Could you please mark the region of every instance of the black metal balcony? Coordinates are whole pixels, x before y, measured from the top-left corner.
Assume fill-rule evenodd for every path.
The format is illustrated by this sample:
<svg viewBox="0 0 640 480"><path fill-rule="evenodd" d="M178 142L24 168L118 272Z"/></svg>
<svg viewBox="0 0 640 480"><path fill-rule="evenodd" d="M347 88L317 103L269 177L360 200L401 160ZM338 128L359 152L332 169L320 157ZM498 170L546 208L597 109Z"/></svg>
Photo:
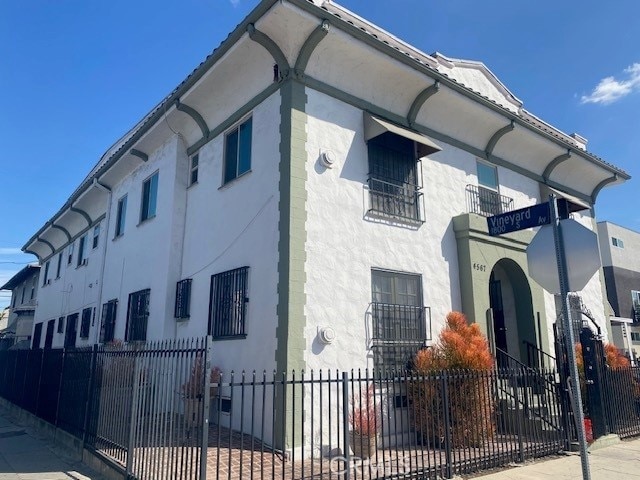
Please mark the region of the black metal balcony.
<svg viewBox="0 0 640 480"><path fill-rule="evenodd" d="M513 210L513 199L499 194L499 193L481 186L471 185L466 185L466 194L467 206L469 213L475 213L486 217L501 214Z"/></svg>
<svg viewBox="0 0 640 480"><path fill-rule="evenodd" d="M369 213L373 213L386 216L419 222L423 222L422 194L419 185L401 182L385 178L370 176L368 180L370 201Z"/></svg>

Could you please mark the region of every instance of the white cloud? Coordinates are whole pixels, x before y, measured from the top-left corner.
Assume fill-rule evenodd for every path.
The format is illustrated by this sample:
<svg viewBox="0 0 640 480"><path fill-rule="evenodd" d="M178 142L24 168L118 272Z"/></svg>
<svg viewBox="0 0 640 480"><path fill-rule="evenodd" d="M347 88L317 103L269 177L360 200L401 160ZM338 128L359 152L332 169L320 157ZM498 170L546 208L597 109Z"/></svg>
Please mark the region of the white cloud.
<svg viewBox="0 0 640 480"><path fill-rule="evenodd" d="M8 247L0 247L0 255L18 255L22 254L22 252L20 248Z"/></svg>
<svg viewBox="0 0 640 480"><path fill-rule="evenodd" d="M239 5L240 1L241 0L230 0L230 4L231 3L233 7L237 7Z"/></svg>
<svg viewBox="0 0 640 480"><path fill-rule="evenodd" d="M581 104L591 103L607 105L612 103L626 96L635 91L640 90L640 63L635 63L624 70L623 78L617 79L612 76L603 78L589 95L581 96Z"/></svg>

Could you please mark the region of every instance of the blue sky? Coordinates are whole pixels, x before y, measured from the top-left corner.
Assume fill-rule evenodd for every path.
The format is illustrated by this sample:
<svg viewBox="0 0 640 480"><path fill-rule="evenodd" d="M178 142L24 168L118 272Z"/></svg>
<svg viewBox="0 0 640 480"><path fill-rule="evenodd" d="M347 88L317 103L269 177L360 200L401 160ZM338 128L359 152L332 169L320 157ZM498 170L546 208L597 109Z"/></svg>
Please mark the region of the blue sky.
<svg viewBox="0 0 640 480"><path fill-rule="evenodd" d="M0 3L0 89L4 94L0 124L0 147L2 190L2 228L0 232L0 284L34 257L18 253L21 246L55 213L107 148L132 126L196 67L257 4L259 0L120 0L98 1L76 0L26 0ZM607 5L595 0L517 2L512 0L450 0L437 2L424 0L341 0L342 5L428 53L438 51L448 56L483 61L524 104L525 108L568 133L576 132L589 139L588 149L636 177L640 173L636 159L640 150L640 1L618 0ZM595 209L600 220L606 219L640 231L640 214L636 209L636 178L624 185L602 191ZM0 292L0 308L7 303L6 292Z"/></svg>

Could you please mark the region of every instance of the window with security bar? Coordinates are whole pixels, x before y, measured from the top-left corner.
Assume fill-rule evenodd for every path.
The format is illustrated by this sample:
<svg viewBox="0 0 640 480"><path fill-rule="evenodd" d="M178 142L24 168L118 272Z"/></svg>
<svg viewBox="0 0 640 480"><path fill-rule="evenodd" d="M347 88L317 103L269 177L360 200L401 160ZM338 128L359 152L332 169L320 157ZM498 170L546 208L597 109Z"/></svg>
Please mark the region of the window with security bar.
<svg viewBox="0 0 640 480"><path fill-rule="evenodd" d="M125 338L126 341L146 341L147 331L147 327L149 315L150 289L146 289L129 294L127 324Z"/></svg>
<svg viewBox="0 0 640 480"><path fill-rule="evenodd" d="M246 305L248 301L248 276L249 266L236 269L216 274L211 277L210 303L210 310L208 332L214 338L246 338Z"/></svg>
<svg viewBox="0 0 640 480"><path fill-rule="evenodd" d="M423 304L421 279L420 275L402 273L379 270L372 270L372 303L371 307L372 323L372 342L375 368L394 369L403 369L407 367L415 355L430 337L428 325L428 311Z"/></svg>
<svg viewBox="0 0 640 480"><path fill-rule="evenodd" d="M368 141L370 211L392 217L410 220L423 221L420 203L422 195L419 184L418 165L415 142L391 132L387 132Z"/></svg>
<svg viewBox="0 0 640 480"><path fill-rule="evenodd" d="M92 308L85 308L82 312L81 324L80 329L80 338L88 338L89 336L91 321L92 312Z"/></svg>
<svg viewBox="0 0 640 480"><path fill-rule="evenodd" d="M114 340L115 327L118 299L113 299L103 304L102 309L100 339L100 343L107 343Z"/></svg>
<svg viewBox="0 0 640 480"><path fill-rule="evenodd" d="M176 296L174 312L175 318L180 319L190 318L190 307L191 287L192 279L185 279L178 282L176 288Z"/></svg>

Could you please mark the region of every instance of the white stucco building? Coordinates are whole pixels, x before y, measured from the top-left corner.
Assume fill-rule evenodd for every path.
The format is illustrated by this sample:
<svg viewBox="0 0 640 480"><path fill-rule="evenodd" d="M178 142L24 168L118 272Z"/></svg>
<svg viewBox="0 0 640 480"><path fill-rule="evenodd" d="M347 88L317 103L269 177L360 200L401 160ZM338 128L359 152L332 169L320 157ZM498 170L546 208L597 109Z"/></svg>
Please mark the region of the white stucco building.
<svg viewBox="0 0 640 480"><path fill-rule="evenodd" d="M485 216L540 203L553 191L563 199L566 213L593 229L592 207L602 187L626 181L630 176L587 151L584 137L564 133L525 110L522 103L482 63L425 54L329 0L263 0L204 62L138 124L106 152L66 203L23 247L39 257L44 275L35 316L36 325L55 322L54 346L86 345L116 339L129 341L213 335L215 362L224 369L343 369L404 364L414 351L438 333L449 310L462 310L489 335L495 346L524 361L527 342L549 352L556 314L554 298L529 279L524 251L534 232L528 230L498 237L488 236ZM604 328L605 322L602 278L596 273L580 296Z"/></svg>
<svg viewBox="0 0 640 480"><path fill-rule="evenodd" d="M0 349L5 349L14 346L27 349L32 339L32 334L42 336L42 326L34 328L34 318L39 288L38 284L40 267L32 264L25 266L3 285L0 290L11 291L11 299L8 309L3 312L4 325L0 332Z"/></svg>

